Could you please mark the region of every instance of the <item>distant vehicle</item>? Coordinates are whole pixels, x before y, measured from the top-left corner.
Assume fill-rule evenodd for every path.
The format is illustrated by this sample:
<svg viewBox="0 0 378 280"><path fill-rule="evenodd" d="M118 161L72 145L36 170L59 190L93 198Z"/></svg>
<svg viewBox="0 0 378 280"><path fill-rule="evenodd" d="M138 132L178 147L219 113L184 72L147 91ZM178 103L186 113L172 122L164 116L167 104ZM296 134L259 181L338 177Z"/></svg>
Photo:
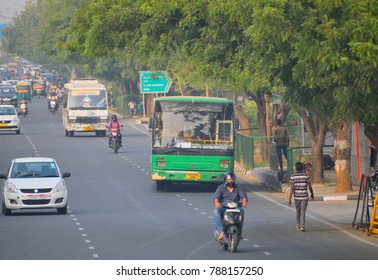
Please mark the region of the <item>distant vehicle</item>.
<svg viewBox="0 0 378 280"><path fill-rule="evenodd" d="M46 81L45 81L41 79L35 79L33 82L32 86L33 88L33 96L42 96L46 97Z"/></svg>
<svg viewBox="0 0 378 280"><path fill-rule="evenodd" d="M9 79L5 76L0 76L0 82L1 84L7 82L8 80Z"/></svg>
<svg viewBox="0 0 378 280"><path fill-rule="evenodd" d="M0 174L0 179L5 179L2 191L2 211L4 215L10 215L12 210L50 208L56 208L60 214L67 214L67 198L68 192L64 178L70 177L70 172L61 172L56 162L53 158L37 157L31 157L29 158L17 158L12 160L7 172Z"/></svg>
<svg viewBox="0 0 378 280"><path fill-rule="evenodd" d="M151 120L152 139L151 164L151 179L156 182L156 190L162 190L173 183L190 183L193 187L198 183L218 185L223 181L223 173L234 169L234 108L233 101L225 98L181 96L155 98L154 114Z"/></svg>
<svg viewBox="0 0 378 280"><path fill-rule="evenodd" d="M11 85L0 85L0 104L7 105L13 105L16 107L18 107L18 101L16 93L15 87Z"/></svg>
<svg viewBox="0 0 378 280"><path fill-rule="evenodd" d="M42 73L41 75L41 79L42 79L51 83L55 83L54 84L57 82L57 78L55 74L49 73Z"/></svg>
<svg viewBox="0 0 378 280"><path fill-rule="evenodd" d="M19 81L16 85L16 90L19 101L20 100L22 99L21 96L25 96L26 100L31 101L32 93L32 86L30 82L28 81Z"/></svg>
<svg viewBox="0 0 378 280"><path fill-rule="evenodd" d="M20 134L20 120L17 113L16 108L12 105L0 105L0 131L14 131L18 134Z"/></svg>
<svg viewBox="0 0 378 280"><path fill-rule="evenodd" d="M6 83L15 87L16 85L19 81L20 80L8 80L4 82L6 82Z"/></svg>
<svg viewBox="0 0 378 280"><path fill-rule="evenodd" d="M106 128L109 112L107 94L105 86L96 80L90 79L74 79L64 85L63 91L62 118L66 136L73 137L75 132L95 132L96 136L106 137Z"/></svg>
<svg viewBox="0 0 378 280"><path fill-rule="evenodd" d="M0 67L0 76L7 77L7 68L5 67Z"/></svg>
<svg viewBox="0 0 378 280"><path fill-rule="evenodd" d="M11 62L9 63L8 64L7 70L8 72L8 79L17 75L17 63Z"/></svg>
<svg viewBox="0 0 378 280"><path fill-rule="evenodd" d="M30 76L37 79L41 78L41 71L42 71L40 67L36 66L35 66L31 67L31 68L29 72Z"/></svg>

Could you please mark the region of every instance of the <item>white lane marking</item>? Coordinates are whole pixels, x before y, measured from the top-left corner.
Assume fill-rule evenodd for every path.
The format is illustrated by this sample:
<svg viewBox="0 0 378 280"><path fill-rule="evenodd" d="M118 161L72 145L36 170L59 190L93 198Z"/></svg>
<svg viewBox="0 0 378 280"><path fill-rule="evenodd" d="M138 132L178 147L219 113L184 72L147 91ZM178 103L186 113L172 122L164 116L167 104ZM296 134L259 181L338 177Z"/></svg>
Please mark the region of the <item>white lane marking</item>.
<svg viewBox="0 0 378 280"><path fill-rule="evenodd" d="M131 124L129 125L131 126L135 129L149 136L151 136L151 133L149 132L144 131L136 127L135 125Z"/></svg>

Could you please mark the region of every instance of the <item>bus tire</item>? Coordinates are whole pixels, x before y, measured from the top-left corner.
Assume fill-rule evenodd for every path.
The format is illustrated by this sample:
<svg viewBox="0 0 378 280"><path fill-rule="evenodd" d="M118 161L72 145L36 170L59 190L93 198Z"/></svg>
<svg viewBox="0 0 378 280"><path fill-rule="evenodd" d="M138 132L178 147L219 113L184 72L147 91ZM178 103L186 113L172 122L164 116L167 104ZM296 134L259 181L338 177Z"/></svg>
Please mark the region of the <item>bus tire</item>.
<svg viewBox="0 0 378 280"><path fill-rule="evenodd" d="M165 189L165 181L156 181L156 190L159 191L164 191Z"/></svg>

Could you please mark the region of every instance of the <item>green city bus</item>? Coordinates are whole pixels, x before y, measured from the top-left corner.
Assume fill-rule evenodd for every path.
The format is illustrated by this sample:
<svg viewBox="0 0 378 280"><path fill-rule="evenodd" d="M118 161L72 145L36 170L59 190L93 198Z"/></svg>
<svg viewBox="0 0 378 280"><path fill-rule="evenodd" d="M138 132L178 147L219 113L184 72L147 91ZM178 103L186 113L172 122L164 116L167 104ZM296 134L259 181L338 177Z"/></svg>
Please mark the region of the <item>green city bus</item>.
<svg viewBox="0 0 378 280"><path fill-rule="evenodd" d="M155 99L154 113L150 121L150 126L152 134L151 179L156 182L156 190L163 190L174 183L190 183L194 186L201 185L197 183L216 184L223 182L223 173L234 169L234 108L233 101L225 98L184 96L174 96L172 97L161 97Z"/></svg>

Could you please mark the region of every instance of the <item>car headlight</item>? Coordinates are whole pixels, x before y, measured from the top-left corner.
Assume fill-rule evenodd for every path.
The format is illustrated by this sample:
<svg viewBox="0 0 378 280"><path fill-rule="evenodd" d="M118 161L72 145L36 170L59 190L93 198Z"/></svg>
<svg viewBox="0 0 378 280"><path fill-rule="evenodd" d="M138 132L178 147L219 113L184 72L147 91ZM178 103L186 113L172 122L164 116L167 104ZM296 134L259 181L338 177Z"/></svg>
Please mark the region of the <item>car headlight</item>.
<svg viewBox="0 0 378 280"><path fill-rule="evenodd" d="M55 187L53 191L54 192L61 192L66 190L66 186L64 181L60 181Z"/></svg>
<svg viewBox="0 0 378 280"><path fill-rule="evenodd" d="M17 188L13 183L9 182L7 182L4 186L6 192L13 193L17 193L19 192Z"/></svg>
<svg viewBox="0 0 378 280"><path fill-rule="evenodd" d="M17 116L15 117L14 118L12 122L15 122L13 123L17 122L16 123L19 122L19 118Z"/></svg>

